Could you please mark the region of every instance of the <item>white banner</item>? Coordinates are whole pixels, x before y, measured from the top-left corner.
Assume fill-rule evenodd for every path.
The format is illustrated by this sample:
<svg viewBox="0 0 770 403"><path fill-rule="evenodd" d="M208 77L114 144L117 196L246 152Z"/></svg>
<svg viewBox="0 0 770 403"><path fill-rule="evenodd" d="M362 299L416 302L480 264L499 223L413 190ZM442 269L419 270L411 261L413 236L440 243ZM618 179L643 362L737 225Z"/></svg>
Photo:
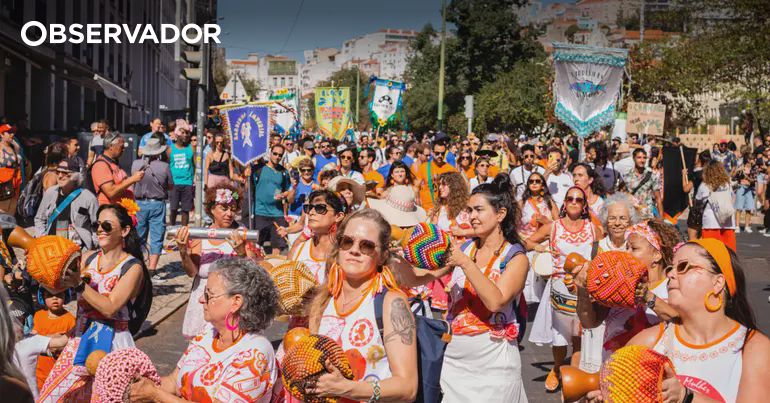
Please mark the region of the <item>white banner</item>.
<svg viewBox="0 0 770 403"><path fill-rule="evenodd" d="M395 119L395 115L400 109L402 100L400 95L405 88L404 83L386 80L376 79L374 92L370 106L373 122L377 126L384 126L391 123Z"/></svg>

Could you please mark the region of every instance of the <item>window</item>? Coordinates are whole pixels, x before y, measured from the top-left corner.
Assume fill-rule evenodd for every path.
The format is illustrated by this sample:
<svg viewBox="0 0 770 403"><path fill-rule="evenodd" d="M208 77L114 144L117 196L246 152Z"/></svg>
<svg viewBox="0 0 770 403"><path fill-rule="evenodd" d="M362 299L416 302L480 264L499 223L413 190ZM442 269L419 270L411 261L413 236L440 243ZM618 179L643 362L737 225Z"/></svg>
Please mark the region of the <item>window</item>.
<svg viewBox="0 0 770 403"><path fill-rule="evenodd" d="M279 78L275 77L273 79L273 87L278 87L278 79Z"/></svg>
<svg viewBox="0 0 770 403"><path fill-rule="evenodd" d="M282 77L280 80L282 89L284 86L285 88L286 81L285 77Z"/></svg>
<svg viewBox="0 0 770 403"><path fill-rule="evenodd" d="M289 87L293 87L294 86L294 82L293 77L290 77L289 80Z"/></svg>

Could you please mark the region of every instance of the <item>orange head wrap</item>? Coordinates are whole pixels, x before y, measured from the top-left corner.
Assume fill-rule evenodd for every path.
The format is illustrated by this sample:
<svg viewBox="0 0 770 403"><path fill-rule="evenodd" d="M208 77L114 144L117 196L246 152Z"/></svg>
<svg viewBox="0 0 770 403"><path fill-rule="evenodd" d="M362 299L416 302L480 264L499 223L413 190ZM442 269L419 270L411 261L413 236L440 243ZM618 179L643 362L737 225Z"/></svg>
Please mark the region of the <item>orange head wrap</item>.
<svg viewBox="0 0 770 403"><path fill-rule="evenodd" d="M730 296L734 296L737 291L737 289L734 271L729 253L727 248L723 242L719 240L710 238L704 238L702 239L692 240L688 242L697 244L704 248L716 262L725 279Z"/></svg>

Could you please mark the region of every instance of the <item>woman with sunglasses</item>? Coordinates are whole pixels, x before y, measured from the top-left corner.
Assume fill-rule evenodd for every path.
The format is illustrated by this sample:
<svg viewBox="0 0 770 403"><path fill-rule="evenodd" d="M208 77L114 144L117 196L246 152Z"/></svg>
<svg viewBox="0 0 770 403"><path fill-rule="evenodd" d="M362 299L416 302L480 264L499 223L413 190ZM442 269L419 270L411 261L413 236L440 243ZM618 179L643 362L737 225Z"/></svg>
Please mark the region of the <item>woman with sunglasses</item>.
<svg viewBox="0 0 770 403"><path fill-rule="evenodd" d="M233 174L232 163L229 150L226 143L226 138L223 133L218 132L213 135L212 151L207 154L205 159L204 174L205 175L204 182L207 188L216 186L221 184L232 185L231 179Z"/></svg>
<svg viewBox="0 0 770 403"><path fill-rule="evenodd" d="M132 218L124 206L110 204L99 206L94 230L97 234L99 249L84 255L80 265L80 271L74 272L67 281L67 286L72 285L77 293L78 308L76 317L75 338L64 350L40 392L40 401L82 401L90 397L92 380L84 369L85 359L93 350L99 349L107 352L136 346L128 326L131 318L128 304L136 301L143 289L144 282L149 278L142 251L142 245ZM81 338L90 342L81 344Z"/></svg>
<svg viewBox="0 0 770 403"><path fill-rule="evenodd" d="M512 198L512 187L507 175L499 175L492 183L479 185L473 192L468 202L473 239L463 244L452 243L447 266L452 271L449 285L449 309L446 317L452 328L453 337L446 350L441 375L441 386L445 401L457 402L478 401L493 401L508 402L527 401L521 374L521 362L518 345L519 326L516 319L516 303L524 286L528 264L523 247L516 231L517 207Z"/></svg>
<svg viewBox="0 0 770 403"><path fill-rule="evenodd" d="M212 264L205 290L195 303L203 307L204 317L208 325L205 332L195 337L189 344L172 373L162 378L159 387L144 377L129 387L129 400L133 402L143 401L162 402L254 402L267 403L275 400L280 390L274 350L269 340L263 335L263 331L270 326L278 309L278 293L269 273L250 259L238 258L224 258Z"/></svg>
<svg viewBox="0 0 770 403"><path fill-rule="evenodd" d="M551 344L555 365L546 378L545 387L547 392L555 392L559 386L561 377L560 368L567 355L568 346L572 343L573 349L572 363L577 366L581 344L579 328L579 320L576 314L577 297L573 282L573 277L565 272L564 265L567 255L577 253L590 261L597 251L594 246L601 238L601 231L591 220L585 191L577 185L568 190L559 215L559 219L542 226L524 242L528 250L544 252L550 249L553 259L554 271L546 284L544 295L549 295L550 303L541 303L538 308L529 341L540 344ZM540 243L549 239L548 247Z"/></svg>
<svg viewBox="0 0 770 403"><path fill-rule="evenodd" d="M463 149L463 150L457 160L458 164L457 169L463 174L466 181L470 181L474 176L475 178L474 162L472 154L469 150Z"/></svg>
<svg viewBox="0 0 770 403"><path fill-rule="evenodd" d="M209 326L205 320L203 306L197 302L206 287L211 265L217 260L227 256L247 256L255 258L264 253L250 242L244 240L243 232L235 220L235 215L242 203L240 195L231 185L219 185L206 189L204 209L214 222L208 227L213 229L230 228L234 230L226 240L203 239L189 239L189 227L183 227L179 229L175 238L181 258L182 267L187 275L193 278L189 301L187 305L182 330L183 336L188 340L202 333Z"/></svg>
<svg viewBox="0 0 770 403"><path fill-rule="evenodd" d="M333 366L326 367L329 372L320 377L310 390L321 397L339 397L357 401L415 401L418 377L415 326L414 318L405 296L398 286L390 269L386 264L389 260L390 226L380 213L372 209L364 209L349 216L340 225L336 243L330 255L331 266L325 283L319 287L310 310L310 331L333 338L344 350L356 350L365 361L363 376L356 380L348 380ZM375 300L382 301L383 312L382 317L383 329L377 329L378 320L375 316Z"/></svg>
<svg viewBox="0 0 770 403"><path fill-rule="evenodd" d="M680 315L677 322L665 323L643 330L628 342L629 345L643 345L669 357L672 361L675 371L666 371L662 381L663 399L668 402L709 402L713 401L740 402L764 401L770 392L765 369L770 361L770 340L757 330L756 319L747 299L745 274L737 255L722 242L715 239L700 239L686 243L674 253L672 266L666 268L668 283L668 303ZM594 402L604 401L599 390L588 393L588 400Z"/></svg>
<svg viewBox="0 0 770 403"><path fill-rule="evenodd" d="M526 188L524 192L522 200L517 202L521 213L521 220L518 227L518 234L523 239L527 239L537 231L537 229L558 219L559 211L551 196L546 184L544 175L538 172L533 172L527 180ZM541 276L536 275L533 270L529 270L527 276L527 280L525 285L524 294L527 302L539 302L545 284ZM530 264L532 264L537 252L531 251L527 253Z"/></svg>
<svg viewBox="0 0 770 403"><path fill-rule="evenodd" d="M476 160L474 171L475 175L469 179L469 187L472 192L479 184L487 183L491 183L495 177L489 174L491 170L490 163L490 159L487 157L480 157Z"/></svg>

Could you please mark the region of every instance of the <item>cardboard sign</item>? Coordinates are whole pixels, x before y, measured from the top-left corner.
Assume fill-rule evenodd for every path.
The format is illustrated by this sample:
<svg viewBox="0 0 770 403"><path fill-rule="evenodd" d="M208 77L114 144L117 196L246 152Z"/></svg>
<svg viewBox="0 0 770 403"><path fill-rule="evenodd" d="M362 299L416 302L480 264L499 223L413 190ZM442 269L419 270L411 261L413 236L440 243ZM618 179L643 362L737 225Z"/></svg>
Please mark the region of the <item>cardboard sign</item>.
<svg viewBox="0 0 770 403"><path fill-rule="evenodd" d="M626 129L627 133L633 133L658 136L663 135L665 118L666 106L662 104L640 103L634 102L628 102Z"/></svg>

